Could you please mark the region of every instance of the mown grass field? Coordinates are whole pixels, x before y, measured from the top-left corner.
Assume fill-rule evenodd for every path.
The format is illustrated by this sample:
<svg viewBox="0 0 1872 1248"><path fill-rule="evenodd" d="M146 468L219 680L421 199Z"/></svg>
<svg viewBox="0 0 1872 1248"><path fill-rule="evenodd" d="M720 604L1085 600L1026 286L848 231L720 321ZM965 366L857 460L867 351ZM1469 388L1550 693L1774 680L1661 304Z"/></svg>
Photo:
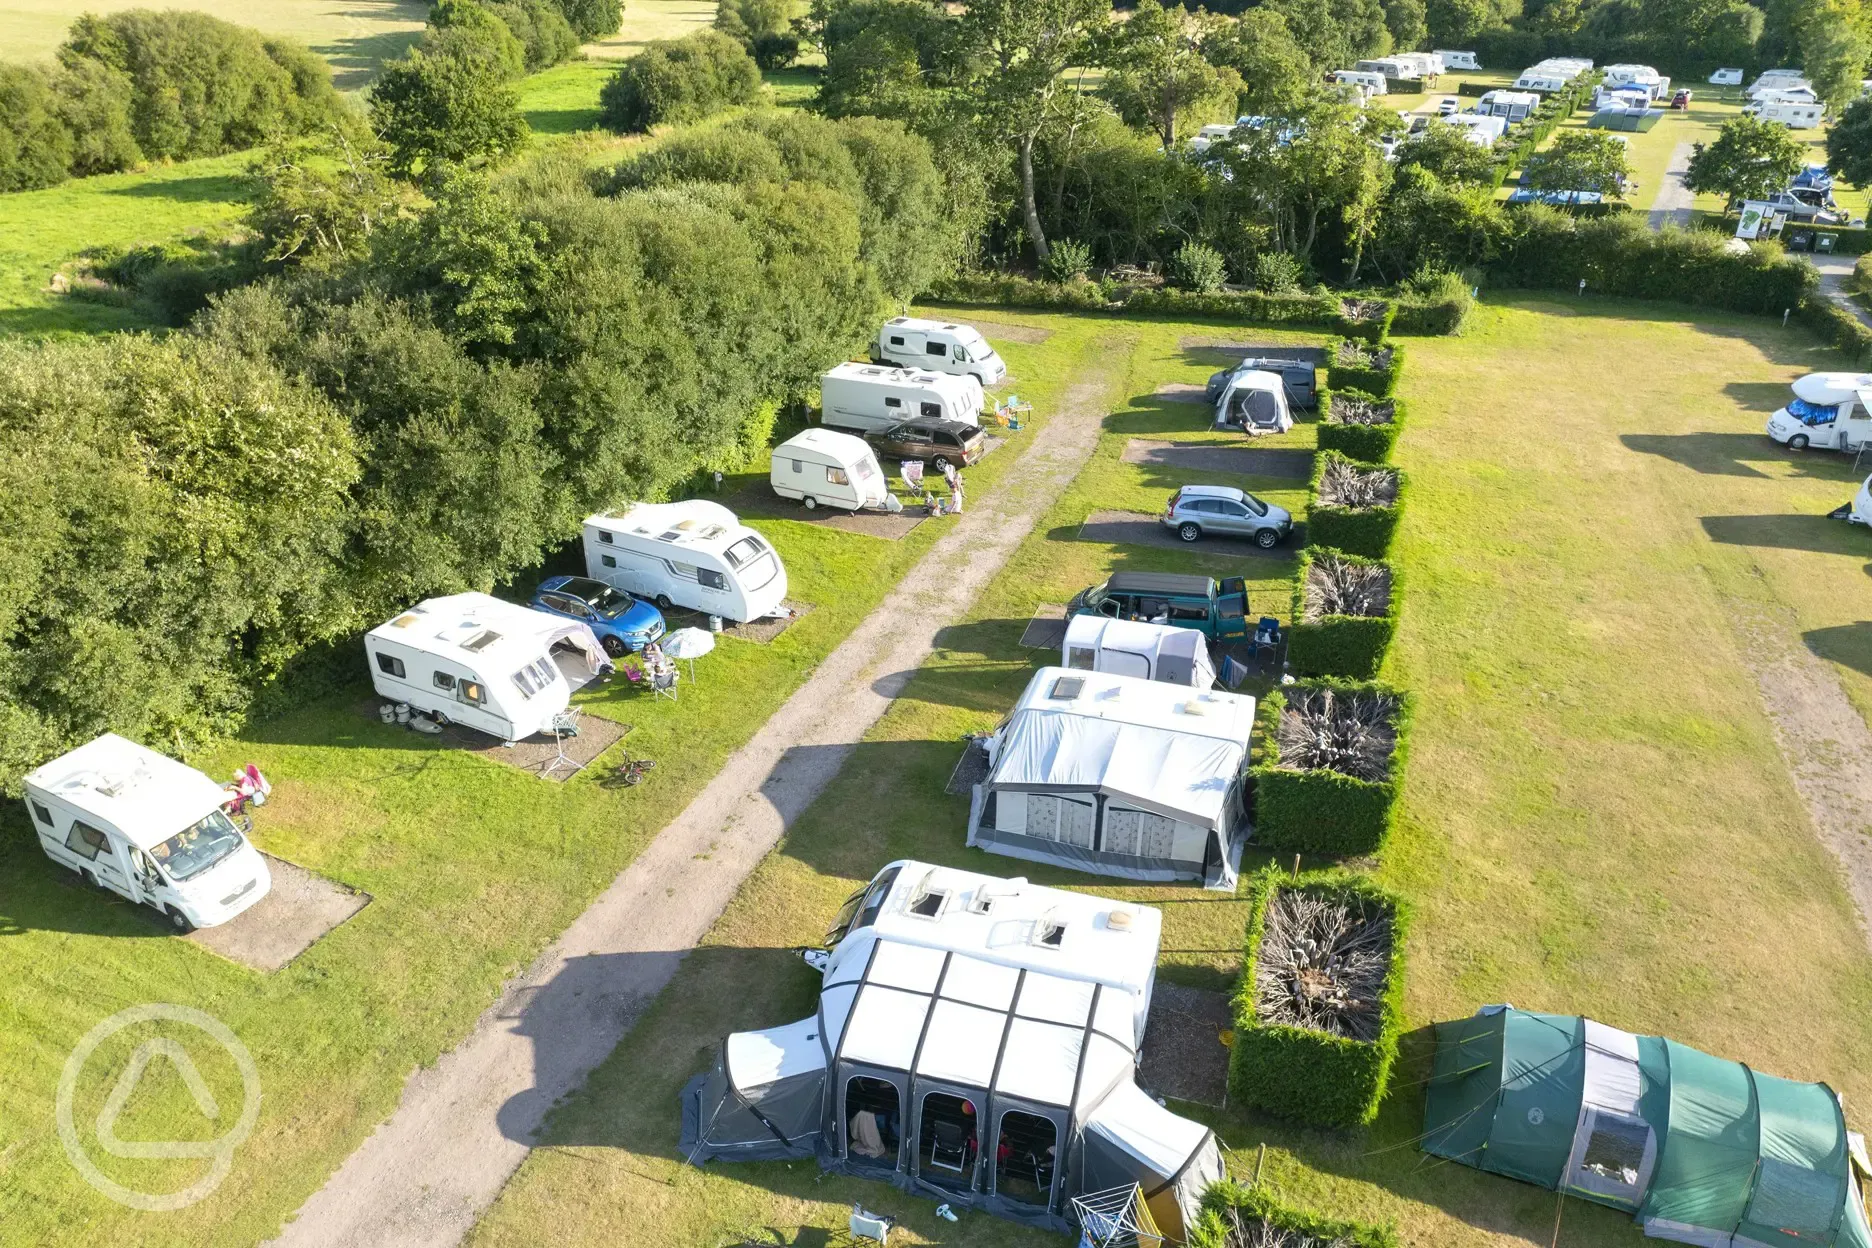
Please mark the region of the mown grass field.
<svg viewBox="0 0 1872 1248"><path fill-rule="evenodd" d="M1791 458L1765 443L1759 423L1792 377L1828 362L1805 336L1742 317L1679 322L1671 311L1526 299L1483 310L1463 339L1415 341L1404 387L1414 411L1399 453L1413 490L1397 554L1408 586L1401 637L1385 674L1415 692L1417 709L1401 826L1376 871L1416 903L1406 1008L1414 1028L1502 999L1667 1035L1787 1076L1826 1080L1854 1106L1872 1094L1862 1017L1872 1001L1872 969L1861 928L1789 782L1729 617L1741 601L1788 613L1872 711L1872 538L1823 517L1850 481L1845 460ZM822 1176L814 1163L686 1168L675 1155L677 1091L730 1030L774 1025L811 1012L817 984L788 948L817 940L842 897L887 861L907 855L1164 905L1166 977L1221 987L1235 974L1244 906L1191 889L1137 889L964 850L965 800L941 794L964 731L992 727L1045 656L1016 645L1025 617L1116 567L1213 571L1250 565L1252 602L1285 615L1288 559L1227 562L1216 552L1093 546L1073 537L1088 510L1156 506L1170 484L1118 459L1125 439L1145 432L1197 436L1203 416L1150 398L1162 380L1193 380L1208 365L1175 345L1189 328L1006 311L995 315L1090 339L1115 371L1107 431L1095 460L872 734L835 784L762 867L637 1029L552 1121L546 1138L475 1234L476 1245L820 1244L855 1199L905 1218L908 1243L1042 1245L1055 1239L975 1214L950 1227L924 1202L880 1184ZM1268 1144L1267 1178L1283 1195L1341 1214L1392 1222L1413 1248L1542 1243L1580 1248L1640 1243L1629 1219L1573 1200L1557 1215L1554 1194L1424 1158L1417 1150L1426 1037L1417 1030L1377 1125L1351 1136L1294 1128L1245 1112L1177 1108L1213 1123L1241 1175Z"/></svg>
<svg viewBox="0 0 1872 1248"><path fill-rule="evenodd" d="M640 788L604 789L600 765L561 786L379 723L359 653L359 683L279 720L255 725L196 764L216 775L255 760L278 786L255 828L258 846L373 896L363 911L278 974L257 974L172 937L135 907L86 890L42 855L16 803L0 808L0 972L7 985L0 1021L0 1243L242 1244L263 1241L396 1104L405 1078L458 1041L502 985L597 896L943 533L946 522L929 521L896 543L785 519L757 520L788 564L792 597L814 608L768 646L726 639L672 704L617 687L579 695L587 711L636 725L627 748L659 765ZM258 1125L225 1184L209 1199L178 1214L135 1213L95 1193L68 1162L53 1125L53 1098L65 1057L88 1028L119 1009L152 1000L197 1007L227 1022L255 1055L265 1098ZM192 1139L211 1134L178 1078L159 1062L132 1103L123 1130L134 1138ZM1000 344L1043 424L1064 380L1084 366L1080 344ZM103 1160L115 1181L170 1192L199 1177L201 1162ZM80 1123L94 1118L127 1054L107 1048L93 1061L77 1102ZM977 499L1008 469L1031 436L1023 432L969 472ZM764 487L765 471L728 480L725 491ZM213 1091L239 1105L231 1066Z"/></svg>

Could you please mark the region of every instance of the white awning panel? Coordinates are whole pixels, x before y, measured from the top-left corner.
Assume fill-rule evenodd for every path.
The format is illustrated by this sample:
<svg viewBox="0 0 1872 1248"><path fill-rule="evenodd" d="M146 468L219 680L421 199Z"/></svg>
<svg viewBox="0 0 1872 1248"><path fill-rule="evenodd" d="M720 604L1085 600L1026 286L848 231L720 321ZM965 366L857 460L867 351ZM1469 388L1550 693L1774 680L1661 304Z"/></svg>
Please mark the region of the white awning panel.
<svg viewBox="0 0 1872 1248"><path fill-rule="evenodd" d="M727 1073L737 1088L746 1089L760 1087L784 1078L823 1069L825 1052L820 1043L818 1017L811 1017L795 1023L762 1031L731 1034L726 1043Z"/></svg>
<svg viewBox="0 0 1872 1248"><path fill-rule="evenodd" d="M918 1075L985 1088L994 1076L995 1061L1007 1019L1006 1014L946 1000L938 1000L931 1014L918 1063Z"/></svg>
<svg viewBox="0 0 1872 1248"><path fill-rule="evenodd" d="M1083 1029L1017 1018L1012 1022L995 1091L1062 1107L1070 1103L1078 1072L1080 1052L1084 1036Z"/></svg>
<svg viewBox="0 0 1872 1248"><path fill-rule="evenodd" d="M1096 985L1082 981L1068 980L1050 976L1028 975L1015 1008L1021 1017L1032 1018L1083 1028L1088 1018Z"/></svg>
<svg viewBox="0 0 1872 1248"><path fill-rule="evenodd" d="M1004 1012L1010 1008L1020 973L1016 968L991 963L963 955L953 955L943 982L942 995L947 998Z"/></svg>
<svg viewBox="0 0 1872 1248"><path fill-rule="evenodd" d="M1102 1137L1166 1178L1176 1173L1203 1144L1208 1133L1201 1125L1179 1117L1157 1103L1133 1083L1123 1082L1115 1089L1086 1124L1086 1130Z"/></svg>
<svg viewBox="0 0 1872 1248"><path fill-rule="evenodd" d="M846 1059L899 1069L909 1070L914 1059L930 1001L930 997L867 984L846 1025L841 1051Z"/></svg>
<svg viewBox="0 0 1872 1248"><path fill-rule="evenodd" d="M890 942L879 943L867 977L871 983L922 992L934 992L947 955L941 950Z"/></svg>

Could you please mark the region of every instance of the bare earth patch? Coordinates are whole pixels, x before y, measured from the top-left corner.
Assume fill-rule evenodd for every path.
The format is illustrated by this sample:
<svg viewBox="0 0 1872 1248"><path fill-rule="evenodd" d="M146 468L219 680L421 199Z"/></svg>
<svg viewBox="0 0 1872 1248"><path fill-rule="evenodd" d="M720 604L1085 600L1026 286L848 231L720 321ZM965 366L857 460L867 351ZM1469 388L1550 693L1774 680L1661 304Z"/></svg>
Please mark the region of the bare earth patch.
<svg viewBox="0 0 1872 1248"><path fill-rule="evenodd" d="M1221 1035L1233 1026L1228 994L1158 982L1153 989L1140 1073L1140 1084L1154 1095L1219 1107L1225 1105L1229 1054Z"/></svg>
<svg viewBox="0 0 1872 1248"><path fill-rule="evenodd" d="M579 718L579 733L563 740L564 756L570 763L560 761L560 745L550 736L533 736L508 746L487 734L452 723L445 729L440 739L450 746L471 752L494 761L512 765L542 778L561 783L588 765L625 734L627 726L601 716L582 714ZM652 694L645 692L641 696L648 699Z"/></svg>
<svg viewBox="0 0 1872 1248"><path fill-rule="evenodd" d="M733 639L761 644L771 643L801 617L813 610L813 605L788 599L782 602L783 614L745 622L723 621L722 635ZM708 629L708 617L703 613L680 608L664 613L670 631L690 627ZM687 673L687 664L682 664L683 670Z"/></svg>
<svg viewBox="0 0 1872 1248"><path fill-rule="evenodd" d="M269 973L281 970L317 941L364 908L371 900L369 895L334 882L287 861L266 855L272 883L269 894L230 922L190 933L187 939L205 949L256 970Z"/></svg>
<svg viewBox="0 0 1872 1248"><path fill-rule="evenodd" d="M989 320L971 319L966 321L985 336L1028 345L1043 343L1053 336L1054 330L1037 327Z"/></svg>
<svg viewBox="0 0 1872 1248"><path fill-rule="evenodd" d="M1064 615L1066 608L1064 604L1053 604L1043 603L1037 607L1031 620L1023 632L1020 642L1022 647L1042 649L1057 649L1062 645L1067 625Z"/></svg>
<svg viewBox="0 0 1872 1248"><path fill-rule="evenodd" d="M1312 474L1313 456L1310 451L1295 449L1264 450L1205 442L1179 442L1133 439L1128 441L1121 456L1122 462L1192 470L1307 480Z"/></svg>

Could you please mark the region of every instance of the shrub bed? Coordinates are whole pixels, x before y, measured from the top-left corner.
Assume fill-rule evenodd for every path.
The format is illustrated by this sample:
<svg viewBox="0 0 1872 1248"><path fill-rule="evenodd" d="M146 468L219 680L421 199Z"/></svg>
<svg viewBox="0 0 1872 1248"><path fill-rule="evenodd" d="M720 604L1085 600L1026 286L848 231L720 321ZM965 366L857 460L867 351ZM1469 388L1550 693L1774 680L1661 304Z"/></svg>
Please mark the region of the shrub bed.
<svg viewBox="0 0 1872 1248"><path fill-rule="evenodd" d="M1403 952L1406 911L1400 898L1365 879L1349 876L1301 884L1291 883L1272 866L1252 880L1242 979L1233 1003L1235 1037L1230 1060L1230 1093L1235 1099L1284 1118L1331 1127L1355 1127L1372 1121L1388 1084L1402 1025Z"/></svg>
<svg viewBox="0 0 1872 1248"><path fill-rule="evenodd" d="M1332 390L1358 390L1377 397L1389 397L1394 390L1403 362L1402 348L1395 344L1377 345L1353 338L1344 338L1335 345L1328 356L1327 385Z"/></svg>
<svg viewBox="0 0 1872 1248"><path fill-rule="evenodd" d="M1353 459L1373 463L1382 463L1388 460L1400 432L1404 416L1403 401L1395 398L1381 399L1357 390L1335 391L1328 389L1320 397L1321 422L1318 431L1319 449L1337 451Z"/></svg>
<svg viewBox="0 0 1872 1248"><path fill-rule="evenodd" d="M652 41L642 52L626 60L600 91L601 120L607 128L620 133L647 131L655 125L692 122L734 106L754 104L759 98L761 78L757 65L740 43L716 30L704 29L675 40Z"/></svg>
<svg viewBox="0 0 1872 1248"><path fill-rule="evenodd" d="M1847 353L1858 368L1872 366L1872 331L1851 312L1826 296L1814 296L1796 310L1796 319L1834 346Z"/></svg>
<svg viewBox="0 0 1872 1248"><path fill-rule="evenodd" d="M1341 328L1348 339L1359 338L1375 346L1386 341L1396 315L1395 305L1389 301L1369 298L1345 297L1339 301Z"/></svg>
<svg viewBox="0 0 1872 1248"><path fill-rule="evenodd" d="M1307 525L1308 542L1364 557L1380 559L1387 555L1397 526L1405 483L1400 471L1390 466L1356 462L1337 451L1326 450L1317 455Z"/></svg>
<svg viewBox="0 0 1872 1248"><path fill-rule="evenodd" d="M1326 1217L1282 1203L1267 1193L1225 1180L1211 1185L1204 1195L1201 1213L1190 1231L1189 1248L1398 1248L1397 1236L1389 1228Z"/></svg>
<svg viewBox="0 0 1872 1248"><path fill-rule="evenodd" d="M1379 683L1308 677L1269 695L1265 704L1271 727L1263 731L1263 760L1255 766L1255 841L1261 848L1340 856L1368 855L1382 846L1390 827L1402 760L1407 708L1402 693Z"/></svg>
<svg viewBox="0 0 1872 1248"><path fill-rule="evenodd" d="M1400 597L1394 567L1382 561L1367 559L1326 548L1310 547L1302 550L1294 590L1287 656L1288 664L1300 675L1368 679L1376 675L1396 631Z"/></svg>

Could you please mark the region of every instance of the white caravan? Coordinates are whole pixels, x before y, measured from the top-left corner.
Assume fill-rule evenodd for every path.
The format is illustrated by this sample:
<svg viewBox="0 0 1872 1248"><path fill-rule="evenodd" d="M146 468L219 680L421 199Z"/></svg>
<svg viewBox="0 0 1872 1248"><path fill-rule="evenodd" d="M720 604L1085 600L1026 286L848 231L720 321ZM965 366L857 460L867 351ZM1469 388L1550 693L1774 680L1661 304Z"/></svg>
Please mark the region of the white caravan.
<svg viewBox="0 0 1872 1248"><path fill-rule="evenodd" d="M1402 58L1384 57L1357 61L1353 67L1355 72L1374 73L1388 79L1404 79L1416 77L1415 66Z"/></svg>
<svg viewBox="0 0 1872 1248"><path fill-rule="evenodd" d="M1590 58L1550 57L1538 62L1532 69L1554 74L1569 81L1593 69L1594 63Z"/></svg>
<svg viewBox="0 0 1872 1248"><path fill-rule="evenodd" d="M1481 115L1499 117L1511 124L1522 120L1529 116L1540 103L1540 98L1537 94L1503 90L1492 90L1479 97L1476 111Z"/></svg>
<svg viewBox="0 0 1872 1248"><path fill-rule="evenodd" d="M1205 153L1214 143L1231 137L1238 126L1228 123L1217 123L1202 126L1190 140L1190 147L1192 152L1199 155Z"/></svg>
<svg viewBox="0 0 1872 1248"><path fill-rule="evenodd" d="M1436 50L1435 55L1441 58L1446 70L1455 70L1472 71L1480 69L1476 51Z"/></svg>
<svg viewBox="0 0 1872 1248"><path fill-rule="evenodd" d="M1854 523L1872 526L1872 476L1868 476L1859 489L1851 505L1848 519Z"/></svg>
<svg viewBox="0 0 1872 1248"><path fill-rule="evenodd" d="M612 667L588 624L472 591L422 601L366 634L365 643L374 689L384 698L409 705L441 722L461 724L511 743L550 730L554 717L568 708L573 686L552 655L556 645L571 650L581 683Z"/></svg>
<svg viewBox="0 0 1872 1248"><path fill-rule="evenodd" d="M964 324L897 316L884 324L872 346L873 358L880 362L907 368L971 376L984 388L997 385L1007 377L1007 369L1002 358L974 327Z"/></svg>
<svg viewBox="0 0 1872 1248"><path fill-rule="evenodd" d="M1816 129L1822 125L1825 111L1824 104L1806 102L1771 99L1746 106L1742 111L1756 113L1763 121L1782 123L1792 130Z"/></svg>
<svg viewBox="0 0 1872 1248"><path fill-rule="evenodd" d="M37 768L23 779L28 817L47 856L91 882L162 913L179 931L225 923L268 894L271 881L266 862L222 809L230 794L203 773L114 734L106 734Z"/></svg>
<svg viewBox="0 0 1872 1248"><path fill-rule="evenodd" d="M1485 148L1491 147L1495 141L1504 136L1508 123L1507 117L1474 113L1457 113L1438 118L1439 124L1453 125L1463 129L1471 142Z"/></svg>
<svg viewBox="0 0 1872 1248"><path fill-rule="evenodd" d="M1734 86L1739 85L1743 82L1744 71L1738 67L1719 68L1712 73L1707 80L1710 84L1720 86Z"/></svg>
<svg viewBox="0 0 1872 1248"><path fill-rule="evenodd" d="M1067 669L1112 673L1204 690L1214 687L1217 673L1208 653L1207 640L1200 630L1084 614L1071 617L1062 644L1062 662Z"/></svg>
<svg viewBox="0 0 1872 1248"><path fill-rule="evenodd" d="M1512 85L1514 90L1519 91L1548 93L1557 92L1565 88L1567 84L1567 79L1549 71L1530 69L1523 72Z"/></svg>
<svg viewBox="0 0 1872 1248"><path fill-rule="evenodd" d="M1633 64L1614 64L1606 67L1603 73L1602 81L1605 86L1610 87L1629 85L1639 85L1651 89L1663 80L1657 70L1652 66Z"/></svg>
<svg viewBox="0 0 1872 1248"><path fill-rule="evenodd" d="M1445 73L1446 66L1440 54L1432 52L1395 53L1390 59L1398 61L1412 71L1405 77L1420 78L1433 78Z"/></svg>
<svg viewBox="0 0 1872 1248"><path fill-rule="evenodd" d="M1334 83L1357 88L1363 97L1367 98L1388 93L1387 78L1381 73L1357 70L1338 70L1332 74Z"/></svg>
<svg viewBox="0 0 1872 1248"><path fill-rule="evenodd" d="M1772 440L1794 450L1812 448L1856 451L1872 443L1872 374L1822 372L1805 376L1792 383L1793 399L1770 417L1765 430Z"/></svg>
<svg viewBox="0 0 1872 1248"><path fill-rule="evenodd" d="M852 511L868 508L886 509L891 498L884 474L870 445L858 436L815 427L806 429L773 449L769 482L777 495L802 502L809 510L824 504Z"/></svg>
<svg viewBox="0 0 1872 1248"><path fill-rule="evenodd" d="M1745 94L1752 98L1762 94L1766 94L1798 86L1811 86L1801 70L1784 68L1765 71L1747 88Z"/></svg>
<svg viewBox="0 0 1872 1248"><path fill-rule="evenodd" d="M641 503L587 518L582 528L587 575L626 592L653 599L663 611L678 605L741 623L779 613L788 588L786 572L777 553L760 533L742 524L730 509L704 499L661 504Z"/></svg>
<svg viewBox="0 0 1872 1248"><path fill-rule="evenodd" d="M827 426L860 433L881 432L909 420L953 420L979 427L983 401L982 385L972 376L961 376L862 363L842 363L821 376L821 422Z"/></svg>

